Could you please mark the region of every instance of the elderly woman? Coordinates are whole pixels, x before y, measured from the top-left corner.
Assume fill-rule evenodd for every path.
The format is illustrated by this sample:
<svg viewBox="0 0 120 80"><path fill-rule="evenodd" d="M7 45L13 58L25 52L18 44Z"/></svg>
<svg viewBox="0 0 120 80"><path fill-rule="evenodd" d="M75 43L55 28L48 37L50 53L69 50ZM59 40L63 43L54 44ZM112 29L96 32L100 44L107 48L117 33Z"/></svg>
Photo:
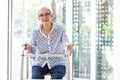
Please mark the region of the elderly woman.
<svg viewBox="0 0 120 80"><path fill-rule="evenodd" d="M63 27L52 22L51 20L53 16L51 10L49 8L45 7L41 8L38 12L38 20L41 22L40 26L39 26L32 31L30 43L24 43L23 46L25 46L25 49L28 50L29 53L36 54L34 53L43 54L64 54L65 52L65 48L64 50L65 46L66 46L68 50L71 50L72 48L72 44L70 43L69 42L68 38ZM33 58L32 71L32 79L44 79L44 75L46 75L49 71L51 75L51 79L62 79L64 76L66 72L65 63L65 59L63 58L54 57L50 58L41 58L35 57L37 58Z"/></svg>

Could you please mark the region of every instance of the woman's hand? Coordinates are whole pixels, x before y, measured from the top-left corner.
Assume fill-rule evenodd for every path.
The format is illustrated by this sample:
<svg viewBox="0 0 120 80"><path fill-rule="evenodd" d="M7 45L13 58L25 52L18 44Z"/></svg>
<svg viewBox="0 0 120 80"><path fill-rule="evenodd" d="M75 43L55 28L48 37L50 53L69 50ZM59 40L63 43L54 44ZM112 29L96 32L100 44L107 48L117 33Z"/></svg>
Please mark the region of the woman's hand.
<svg viewBox="0 0 120 80"><path fill-rule="evenodd" d="M23 43L22 46L23 49L29 51L27 52L31 53L31 49L29 43Z"/></svg>
<svg viewBox="0 0 120 80"><path fill-rule="evenodd" d="M71 51L72 49L72 44L70 43L66 43L65 46L66 49L67 47L67 50Z"/></svg>

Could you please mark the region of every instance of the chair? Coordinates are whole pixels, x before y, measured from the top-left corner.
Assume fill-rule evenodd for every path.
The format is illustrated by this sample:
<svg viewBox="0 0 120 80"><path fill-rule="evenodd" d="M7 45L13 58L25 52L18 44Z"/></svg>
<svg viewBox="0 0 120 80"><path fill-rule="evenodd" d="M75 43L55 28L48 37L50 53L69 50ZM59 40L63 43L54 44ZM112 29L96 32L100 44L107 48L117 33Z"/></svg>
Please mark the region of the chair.
<svg viewBox="0 0 120 80"><path fill-rule="evenodd" d="M52 55L52 54L48 54L46 55L46 54L29 54L29 53L27 53L25 54L24 50L25 51L24 48L22 49L22 55L21 55L21 76L20 76L20 80L31 80L29 79L29 62L30 60L29 59L30 57L46 57L47 56L47 57L65 57L66 60L66 75L65 76L66 77L66 80L70 80L70 51L67 51L67 49L65 50L65 54L59 54L59 55L57 54ZM24 66L26 66L26 71L25 71L26 72L24 76ZM24 62L26 62L26 65L24 65L25 63ZM50 73L46 75L50 75ZM27 60L25 61L25 59ZM25 77L24 77L25 76ZM25 79L24 79L25 78Z"/></svg>

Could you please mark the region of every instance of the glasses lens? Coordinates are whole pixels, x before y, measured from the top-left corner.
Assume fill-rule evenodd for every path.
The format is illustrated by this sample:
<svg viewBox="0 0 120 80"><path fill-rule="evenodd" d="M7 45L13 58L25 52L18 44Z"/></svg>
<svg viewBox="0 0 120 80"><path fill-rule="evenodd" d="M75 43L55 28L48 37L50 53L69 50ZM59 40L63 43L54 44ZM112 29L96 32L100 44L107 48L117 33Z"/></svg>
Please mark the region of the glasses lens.
<svg viewBox="0 0 120 80"><path fill-rule="evenodd" d="M51 14L49 13L45 13L47 14L40 14L39 17L44 18L42 17L47 17Z"/></svg>

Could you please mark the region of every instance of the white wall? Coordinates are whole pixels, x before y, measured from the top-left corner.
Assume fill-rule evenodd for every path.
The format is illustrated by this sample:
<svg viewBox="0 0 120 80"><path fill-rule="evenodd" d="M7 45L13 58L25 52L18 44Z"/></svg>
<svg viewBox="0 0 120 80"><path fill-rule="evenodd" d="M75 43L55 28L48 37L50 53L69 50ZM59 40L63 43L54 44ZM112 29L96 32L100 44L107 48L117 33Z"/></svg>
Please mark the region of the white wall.
<svg viewBox="0 0 120 80"><path fill-rule="evenodd" d="M120 5L119 0L114 0L114 60L113 58L114 62L113 65L114 63L114 74L113 72L114 76L114 80L119 80L120 78L120 61L119 63L120 59Z"/></svg>
<svg viewBox="0 0 120 80"><path fill-rule="evenodd" d="M0 0L0 80L7 80L7 32L8 22L7 24L8 18L8 8L7 10L8 6L8 0Z"/></svg>

